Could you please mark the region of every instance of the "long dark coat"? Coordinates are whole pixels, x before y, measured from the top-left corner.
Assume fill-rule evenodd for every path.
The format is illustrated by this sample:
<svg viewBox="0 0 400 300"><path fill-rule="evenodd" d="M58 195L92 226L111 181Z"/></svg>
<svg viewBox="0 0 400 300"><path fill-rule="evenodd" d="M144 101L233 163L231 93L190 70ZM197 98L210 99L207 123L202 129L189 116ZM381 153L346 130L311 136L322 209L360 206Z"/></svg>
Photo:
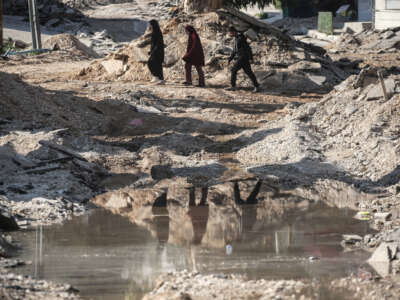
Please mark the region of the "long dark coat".
<svg viewBox="0 0 400 300"><path fill-rule="evenodd" d="M204 66L205 62L204 53L200 38L195 30L192 26L187 26L186 28L189 32L187 51L183 58L184 61L193 65L197 65Z"/></svg>
<svg viewBox="0 0 400 300"><path fill-rule="evenodd" d="M153 29L151 36L151 42L149 62L150 61L164 62L164 45L163 36L159 26L158 22L154 20L151 20L150 23L152 25Z"/></svg>

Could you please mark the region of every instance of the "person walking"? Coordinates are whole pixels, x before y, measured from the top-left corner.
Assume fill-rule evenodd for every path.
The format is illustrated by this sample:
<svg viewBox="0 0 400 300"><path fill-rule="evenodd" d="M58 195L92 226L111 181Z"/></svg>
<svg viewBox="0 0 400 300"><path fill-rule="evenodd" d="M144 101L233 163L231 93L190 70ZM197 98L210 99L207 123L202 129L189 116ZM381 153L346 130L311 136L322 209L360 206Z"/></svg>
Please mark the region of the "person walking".
<svg viewBox="0 0 400 300"><path fill-rule="evenodd" d="M186 79L184 83L186 85L192 85L192 66L195 66L199 77L199 82L198 87L205 87L205 82L204 73L202 68L205 64L204 52L202 46L201 41L195 29L192 26L188 25L185 28L186 32L188 35L188 43L187 50L186 54L182 58L185 62Z"/></svg>
<svg viewBox="0 0 400 300"><path fill-rule="evenodd" d="M148 66L150 71L153 76L151 82L155 83L156 82L160 84L164 83L163 69L162 65L164 61L164 44L163 37L158 21L153 19L154 20L150 20L151 40L151 46L149 55Z"/></svg>
<svg viewBox="0 0 400 300"><path fill-rule="evenodd" d="M254 86L253 92L259 92L259 84L256 77L253 72L251 68L251 64L253 61L253 56L252 51L247 41L245 36L237 31L234 27L230 27L229 32L230 36L235 38L234 47L233 51L229 59L229 63L237 57L237 59L231 71L231 87L226 90L236 90L236 86L237 74L240 69L243 69L244 71L251 80Z"/></svg>

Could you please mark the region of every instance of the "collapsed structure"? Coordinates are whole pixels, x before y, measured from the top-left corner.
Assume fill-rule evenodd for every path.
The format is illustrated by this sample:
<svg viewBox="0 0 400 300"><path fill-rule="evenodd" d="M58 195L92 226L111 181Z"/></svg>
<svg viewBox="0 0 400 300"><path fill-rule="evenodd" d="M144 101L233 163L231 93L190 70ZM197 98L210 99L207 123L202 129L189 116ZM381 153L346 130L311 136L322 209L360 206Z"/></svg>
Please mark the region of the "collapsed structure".
<svg viewBox="0 0 400 300"><path fill-rule="evenodd" d="M227 81L227 58L232 50L232 40L226 36L228 24L232 24L239 30L245 32L251 42L255 60L255 64L253 68L262 88L269 90L285 90L299 93L306 92L327 92L348 76L344 71L337 67L329 57L325 55L324 49L297 41L274 27L233 9L223 9L216 12L198 15L191 15L179 14L163 26L164 39L166 50L166 57L164 62L166 79L170 81L181 80L184 64L181 58L186 50L187 37L184 30L185 24L189 23L198 29L206 55L206 76L209 85L221 85ZM94 62L88 68L82 69L78 76L81 79L100 80L143 81L150 79L150 74L147 69L149 35L145 35L139 39L132 42L124 48L100 60ZM238 80L246 80L244 76Z"/></svg>

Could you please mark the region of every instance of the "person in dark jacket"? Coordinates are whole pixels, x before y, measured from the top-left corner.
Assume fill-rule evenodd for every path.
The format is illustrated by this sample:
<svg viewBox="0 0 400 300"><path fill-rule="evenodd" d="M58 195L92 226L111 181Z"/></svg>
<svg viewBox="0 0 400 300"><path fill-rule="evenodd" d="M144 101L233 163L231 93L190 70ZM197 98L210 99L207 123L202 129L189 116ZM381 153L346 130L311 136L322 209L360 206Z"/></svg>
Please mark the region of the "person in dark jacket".
<svg viewBox="0 0 400 300"><path fill-rule="evenodd" d="M164 83L163 69L162 65L164 61L164 45L163 36L158 22L154 19L149 22L151 31L151 46L149 55L148 66L150 71L153 76L152 82Z"/></svg>
<svg viewBox="0 0 400 300"><path fill-rule="evenodd" d="M236 90L236 85L237 73L241 68L246 73L253 83L254 87L253 92L259 92L259 85L255 76L251 68L251 64L253 61L253 55L250 47L247 41L245 36L241 33L237 32L237 30L233 27L229 27L229 34L233 37L235 37L234 48L232 53L229 59L229 64L234 58L238 57L232 69L231 78L231 87L227 90Z"/></svg>
<svg viewBox="0 0 400 300"><path fill-rule="evenodd" d="M205 64L204 53L201 41L195 29L192 26L188 25L185 28L186 32L188 35L188 42L187 51L185 55L181 58L186 62L185 66L186 74L186 81L183 83L187 85L192 85L192 66L196 66L195 67L198 73L199 79L199 86L204 88L205 84L204 73L202 68Z"/></svg>

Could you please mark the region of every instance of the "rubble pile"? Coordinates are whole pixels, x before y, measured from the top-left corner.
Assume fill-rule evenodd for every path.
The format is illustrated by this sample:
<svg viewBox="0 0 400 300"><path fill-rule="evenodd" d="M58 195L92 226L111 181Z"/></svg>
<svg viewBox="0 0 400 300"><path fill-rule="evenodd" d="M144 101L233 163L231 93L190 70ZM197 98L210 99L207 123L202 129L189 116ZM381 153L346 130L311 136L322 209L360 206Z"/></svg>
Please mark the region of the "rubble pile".
<svg viewBox="0 0 400 300"><path fill-rule="evenodd" d="M81 299L78 295L76 295L77 290L76 290L68 284L62 284L54 283L42 280L33 279L32 277L9 273L5 268L0 268L0 297L3 299L15 299L38 300L42 300ZM14 267L19 263L17 263Z"/></svg>
<svg viewBox="0 0 400 300"><path fill-rule="evenodd" d="M208 299L212 298L217 299L250 299L254 298L265 299L273 299L279 290L280 299L292 299L297 296L300 297L300 295L307 286L301 281L289 280L268 281L263 279L257 280L247 281L240 276L214 275L203 275L202 274L183 271L160 276L158 287L150 293L149 293L142 299L146 300L177 299ZM312 298L302 296L298 299L310 299Z"/></svg>
<svg viewBox="0 0 400 300"><path fill-rule="evenodd" d="M82 20L84 16L80 11L66 4L67 1L59 0L38 0L37 2L40 19L40 24L48 26L56 26L62 23L78 22ZM28 2L24 0L3 0L3 10L4 14L11 15L19 15L28 17L29 10L28 9Z"/></svg>
<svg viewBox="0 0 400 300"><path fill-rule="evenodd" d="M268 90L274 89L297 92L320 92L327 91L347 77L347 73L335 66L329 57L325 56L325 51L321 48L299 42L272 26L259 21L236 10L226 9L215 12L196 16L189 16L182 14L172 19L163 26L166 57L164 62L166 79L173 81L181 80L184 68L184 64L181 58L186 51L187 39L184 28L187 23L191 23L199 32L206 55L206 75L209 84L221 84L227 81L227 60L232 50L233 40L227 36L227 28L231 23L246 34L251 42L255 60L253 68L262 86ZM120 50L98 61L93 62L91 66L81 70L78 76L80 79L95 80L105 80L140 81L147 80L151 77L146 64L148 58L149 44L149 35L147 34ZM242 75L239 79L243 82L247 78Z"/></svg>
<svg viewBox="0 0 400 300"><path fill-rule="evenodd" d="M258 131L267 131L272 132L262 140L242 149L237 153L237 157L243 164L253 166L250 171L261 174L269 174L273 173L278 176L291 177L301 181L301 176L294 177L294 173L306 174L311 177L338 178L362 187L375 186L388 187L398 182L400 174L398 168L400 161L399 141L400 135L400 120L396 117L400 109L399 103L400 95L399 79L398 75L388 74L384 80L389 100L384 99L382 88L378 80L376 72L363 72L358 76L353 75L340 85L331 93L318 102L305 104L299 107L292 104L287 106L289 112L284 118L268 123ZM243 139L254 135L254 131L243 135ZM371 74L376 76L368 76L364 74Z"/></svg>
<svg viewBox="0 0 400 300"><path fill-rule="evenodd" d="M75 57L94 58L99 58L99 54L98 54L92 49L80 42L77 38L72 35L68 34L60 34L52 37L48 39L43 43L43 47L48 49L55 50L61 50L71 52Z"/></svg>
<svg viewBox="0 0 400 300"><path fill-rule="evenodd" d="M93 129L103 120L101 114L92 109L93 105L89 103L87 99L81 98L69 93L65 94L61 92L57 98L50 92L38 87L31 86L23 82L20 77L0 72L0 97L2 101L0 108L0 116L1 124L5 125L13 120L18 120L22 122L27 122L26 128L41 128L51 126L58 128L66 128Z"/></svg>
<svg viewBox="0 0 400 300"><path fill-rule="evenodd" d="M291 35L306 35L309 30L315 30L318 26L318 18L316 15L315 17L303 18L291 18L289 17L283 18L272 23L275 26L285 32ZM337 15L333 20L333 24L334 28L339 28L343 26L343 23L349 20L350 18Z"/></svg>
<svg viewBox="0 0 400 300"><path fill-rule="evenodd" d="M358 48L362 50L373 50L381 53L384 51L391 51L393 52L400 49L400 27L383 30L369 30L363 31L357 34L351 32L347 32L343 33L337 43L337 48L344 47L353 46Z"/></svg>
<svg viewBox="0 0 400 300"><path fill-rule="evenodd" d="M1 228L9 230L39 224L47 224L60 223L74 214L81 214L86 211L85 204L95 193L97 189L96 183L101 175L107 173L72 150L67 146L59 145L55 142L63 131L44 131L30 132L12 129L12 126L3 126L2 130L11 130L9 134L0 138L0 164L2 171L0 178L1 183L0 190L0 204Z"/></svg>

